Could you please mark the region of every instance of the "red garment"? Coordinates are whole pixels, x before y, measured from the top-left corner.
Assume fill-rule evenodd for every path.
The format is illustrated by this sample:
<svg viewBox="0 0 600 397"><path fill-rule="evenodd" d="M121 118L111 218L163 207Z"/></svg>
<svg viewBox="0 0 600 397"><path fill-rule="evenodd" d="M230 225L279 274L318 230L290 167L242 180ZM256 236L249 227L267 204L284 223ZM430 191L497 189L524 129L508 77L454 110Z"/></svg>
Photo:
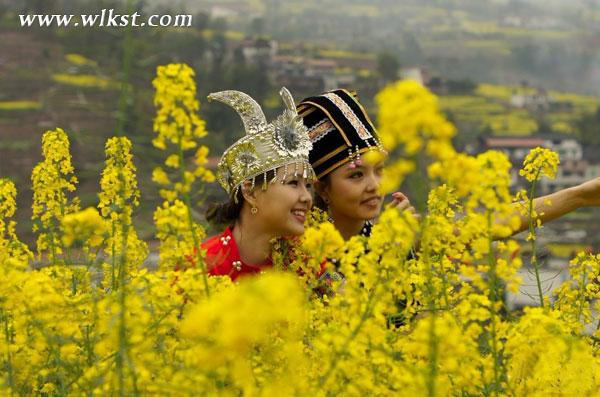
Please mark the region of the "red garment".
<svg viewBox="0 0 600 397"><path fill-rule="evenodd" d="M264 264L257 265L246 263L241 260L238 248L229 226L222 234L214 236L205 241L201 246L202 249L206 250L205 261L209 275L228 275L233 282L241 275L258 273L267 268L272 267L272 261L270 257Z"/></svg>

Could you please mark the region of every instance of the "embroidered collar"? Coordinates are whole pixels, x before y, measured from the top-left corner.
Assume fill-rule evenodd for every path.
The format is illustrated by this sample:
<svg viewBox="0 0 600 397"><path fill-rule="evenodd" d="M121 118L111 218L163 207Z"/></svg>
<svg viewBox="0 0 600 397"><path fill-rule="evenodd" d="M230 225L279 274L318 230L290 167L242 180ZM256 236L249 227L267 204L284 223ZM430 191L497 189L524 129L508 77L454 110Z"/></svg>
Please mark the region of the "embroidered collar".
<svg viewBox="0 0 600 397"><path fill-rule="evenodd" d="M213 238L216 244L212 244L206 243L207 253L206 260L209 264L210 274L215 275L229 275L233 281L242 274L263 272L261 271L272 266L272 259L269 257L263 264L252 264L245 262L241 259L238 247L230 227L227 227L221 235Z"/></svg>
<svg viewBox="0 0 600 397"><path fill-rule="evenodd" d="M373 225L373 221L369 220L365 222L360 232L359 231L359 235L367 237L370 237Z"/></svg>

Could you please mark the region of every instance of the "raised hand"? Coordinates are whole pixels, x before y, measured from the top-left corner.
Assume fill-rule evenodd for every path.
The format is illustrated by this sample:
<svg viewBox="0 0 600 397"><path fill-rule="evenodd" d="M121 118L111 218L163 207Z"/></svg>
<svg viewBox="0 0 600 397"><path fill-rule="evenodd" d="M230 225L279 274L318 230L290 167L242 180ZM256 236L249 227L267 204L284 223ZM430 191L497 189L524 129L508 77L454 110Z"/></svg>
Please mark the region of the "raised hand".
<svg viewBox="0 0 600 397"><path fill-rule="evenodd" d="M392 195L393 200L387 204L386 208L391 208L395 207L402 211L407 211L416 216L421 217L416 212L415 208L411 204L407 196L400 192L393 192Z"/></svg>

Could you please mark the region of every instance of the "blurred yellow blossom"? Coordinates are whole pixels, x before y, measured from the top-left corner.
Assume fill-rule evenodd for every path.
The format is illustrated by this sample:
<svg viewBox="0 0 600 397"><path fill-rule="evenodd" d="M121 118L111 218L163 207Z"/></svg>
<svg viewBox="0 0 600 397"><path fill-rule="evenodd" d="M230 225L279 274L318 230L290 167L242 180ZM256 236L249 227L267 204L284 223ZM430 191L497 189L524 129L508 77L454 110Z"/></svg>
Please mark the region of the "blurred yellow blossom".
<svg viewBox="0 0 600 397"><path fill-rule="evenodd" d="M394 160L387 166L393 171L384 175L382 192L388 193L399 187L406 175L414 170L416 166L410 165L424 148L428 157L433 160L443 160L455 154L451 141L456 132L454 126L446 120L439 108L437 97L415 81L407 80L390 84L377 94L375 99L378 106L378 132L385 148L390 154L390 158Z"/></svg>
<svg viewBox="0 0 600 397"><path fill-rule="evenodd" d="M92 247L100 245L104 239L108 229L105 222L96 209L91 206L81 211L69 214L62 218L61 223L63 231L62 239L65 246L70 247L76 242L87 243Z"/></svg>
<svg viewBox="0 0 600 397"><path fill-rule="evenodd" d="M436 97L410 82L389 86L381 98L382 128L388 144L400 151L392 154L393 185L415 169L414 152L425 150L431 186L422 218L392 207L382 212L367 236L358 235L344 241L323 212L311 211L304 237L276 239L272 271L231 281L228 277L207 277L200 242L205 236L203 226L195 220L191 199L195 187L215 178L205 167L209 150L195 141L205 133L195 121L197 110L192 70L182 64L160 68L157 80L157 147L165 149L169 165L154 170L153 176L166 200L154 211L159 267L150 261L141 266L149 249L138 236L131 218L140 202L131 144L124 136L106 141L106 164L101 177L98 209L79 210L76 198L70 198L76 183L68 149L68 139L62 130L49 131L43 138L44 160L34 170L34 219L37 229L49 237L37 245L43 253L36 262L15 233L16 188L7 178L0 181L0 395L285 395L467 396L476 395L596 395L600 387L600 359L598 319L600 296L600 254L581 252L569 265L569 278L554 291L555 300L543 299L544 307L513 311L504 302L505 291L518 292L521 244L508 238L520 225L519 214L530 218L530 233L534 238L542 213L532 208L532 193L509 194L509 163L505 155L492 151L473 156L454 152L449 142L454 129L436 112ZM527 162L534 186L539 176L553 173L554 156L535 154ZM317 279L331 287L319 293Z"/></svg>

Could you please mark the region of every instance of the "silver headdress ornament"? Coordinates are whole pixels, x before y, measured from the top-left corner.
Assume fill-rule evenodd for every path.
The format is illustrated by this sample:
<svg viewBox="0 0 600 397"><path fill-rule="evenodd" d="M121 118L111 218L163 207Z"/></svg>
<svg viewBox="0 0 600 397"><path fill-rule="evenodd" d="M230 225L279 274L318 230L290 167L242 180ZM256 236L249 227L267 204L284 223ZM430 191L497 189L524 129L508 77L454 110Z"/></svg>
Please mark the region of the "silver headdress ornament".
<svg viewBox="0 0 600 397"><path fill-rule="evenodd" d="M267 172L281 167L285 167L282 183L287 177L288 173L292 173L296 176L301 173L304 178L314 178L314 173L308 159L309 153L312 147L307 130L297 112L294 101L289 91L284 86L279 92L287 109L271 123L267 123L266 118L259 104L248 95L242 92L231 90L208 94L208 100L216 100L234 108L240 116L244 125L246 135L237 141L226 150L220 160L217 167L217 180L226 191L237 200L237 192L244 180L251 180L253 186L257 176L263 174L263 189L267 188ZM278 179L275 175L269 182L273 183Z"/></svg>

